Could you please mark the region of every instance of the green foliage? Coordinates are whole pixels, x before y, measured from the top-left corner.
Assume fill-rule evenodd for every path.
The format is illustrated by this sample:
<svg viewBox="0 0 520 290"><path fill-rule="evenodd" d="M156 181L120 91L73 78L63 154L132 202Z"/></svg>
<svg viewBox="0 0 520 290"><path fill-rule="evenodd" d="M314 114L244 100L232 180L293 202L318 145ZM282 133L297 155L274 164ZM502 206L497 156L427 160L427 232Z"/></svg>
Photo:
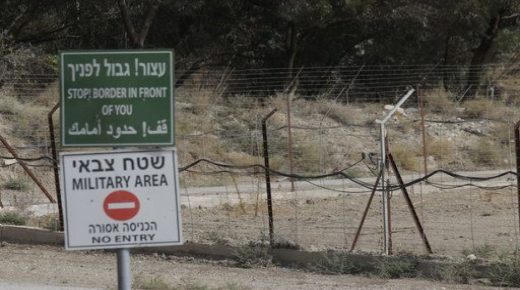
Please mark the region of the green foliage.
<svg viewBox="0 0 520 290"><path fill-rule="evenodd" d="M465 261L463 262L457 263L442 269L441 273L441 279L447 282L463 284L467 284L471 278L477 277L477 273L474 268L472 261Z"/></svg>
<svg viewBox="0 0 520 290"><path fill-rule="evenodd" d="M275 240L273 246L272 244L272 248L279 249L285 249L300 250L301 248L301 246L291 241L286 240L282 238L280 238Z"/></svg>
<svg viewBox="0 0 520 290"><path fill-rule="evenodd" d="M9 212L5 212L0 214L0 224L15 225L25 225L26 223L26 217L17 212L13 212L11 211Z"/></svg>
<svg viewBox="0 0 520 290"><path fill-rule="evenodd" d="M435 63L442 61L453 64L468 64L472 57L474 49L482 40L489 39L485 34L490 26L490 20L500 12L503 16L514 15L520 10L518 1L465 0L457 1L424 0L384 1L339 1L335 0L267 1L249 1L227 0L218 1L186 0L161 1L160 6L153 18L145 43L147 47L175 47L179 69L185 69L196 63L226 64L235 67L278 67L288 65L291 55L295 55L295 67L354 64L400 64ZM59 49L126 48L131 45L125 30L117 1L79 0L72 4L66 1L22 1L3 1L0 5L2 16L0 20L0 55L6 55L22 46L54 53ZM515 26L515 17L504 18L497 33L491 40L497 42L496 56L508 56L517 49L519 34ZM150 1L138 0L126 0L130 18L139 29ZM450 86L450 79L464 77L464 70L458 75L445 75L446 86ZM56 67L55 60L50 59L48 68ZM288 41L294 39L293 47Z"/></svg>
<svg viewBox="0 0 520 290"><path fill-rule="evenodd" d="M39 226L49 230L52 231L58 231L60 226L59 218L57 214L47 214L49 215L42 216L38 221Z"/></svg>
<svg viewBox="0 0 520 290"><path fill-rule="evenodd" d="M30 184L28 180L24 178L16 177L12 177L3 183L2 188L7 189L19 191L26 191L30 189Z"/></svg>
<svg viewBox="0 0 520 290"><path fill-rule="evenodd" d="M246 268L259 267L266 267L272 265L272 257L269 253L269 248L267 244L261 242L259 243L251 242L247 244L237 248L234 253L233 258L235 261L237 266Z"/></svg>
<svg viewBox="0 0 520 290"><path fill-rule="evenodd" d="M512 287L520 287L520 252L517 250L512 253L503 254L499 256L499 261L492 264L491 267L491 275L492 279L496 284L501 285Z"/></svg>
<svg viewBox="0 0 520 290"><path fill-rule="evenodd" d="M348 253L343 252L331 251L327 251L318 261L310 266L312 269L324 274L351 274L359 272L359 269L355 266Z"/></svg>
<svg viewBox="0 0 520 290"><path fill-rule="evenodd" d="M484 259L488 259L492 257L495 252L495 248L491 245L487 244L477 246L473 249L464 249L461 253L465 256L467 256L471 254L475 255L478 258Z"/></svg>
<svg viewBox="0 0 520 290"><path fill-rule="evenodd" d="M376 274L380 277L386 279L394 279L406 277L415 277L417 271L416 269L417 263L416 259L409 257L384 257L378 264L376 268Z"/></svg>

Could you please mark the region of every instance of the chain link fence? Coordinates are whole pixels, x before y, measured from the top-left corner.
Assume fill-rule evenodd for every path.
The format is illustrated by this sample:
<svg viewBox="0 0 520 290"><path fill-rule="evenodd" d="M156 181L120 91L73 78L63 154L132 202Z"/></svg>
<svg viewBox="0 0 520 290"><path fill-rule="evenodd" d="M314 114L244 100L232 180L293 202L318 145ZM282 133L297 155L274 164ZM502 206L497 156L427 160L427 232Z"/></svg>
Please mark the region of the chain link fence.
<svg viewBox="0 0 520 290"><path fill-rule="evenodd" d="M406 184L406 188L435 254L459 255L468 250L489 247L499 250L514 249L518 244L518 208L514 125L520 120L518 91L514 89L514 75L511 68L503 65L493 65L485 68L488 73L478 84L482 95L474 100L464 94L467 86L464 69L451 66L420 66L305 68L291 72L283 69L200 71L190 76L176 91L176 137L181 169L181 199L185 238L193 242L243 244L249 241L269 241L269 229L261 121L274 108L278 111L266 121L273 203L274 240L279 247L301 247L311 250L351 248L375 182L378 170L380 138L375 120L384 116L411 86L418 91L388 123L388 147ZM55 192L47 114L58 101L57 75L28 75L9 73L0 76L0 114L2 121L0 132L15 148L51 193ZM391 190L391 232L393 252L425 253L424 246L394 174L389 168L385 182ZM47 203L45 196L31 183L6 149L0 148L3 167L1 177L3 206L35 211L34 205ZM381 193L378 186L356 245L355 250L381 252L383 233ZM9 188L6 184L15 179L30 186L20 189ZM52 126L59 128L57 112ZM36 215L50 213L40 210Z"/></svg>

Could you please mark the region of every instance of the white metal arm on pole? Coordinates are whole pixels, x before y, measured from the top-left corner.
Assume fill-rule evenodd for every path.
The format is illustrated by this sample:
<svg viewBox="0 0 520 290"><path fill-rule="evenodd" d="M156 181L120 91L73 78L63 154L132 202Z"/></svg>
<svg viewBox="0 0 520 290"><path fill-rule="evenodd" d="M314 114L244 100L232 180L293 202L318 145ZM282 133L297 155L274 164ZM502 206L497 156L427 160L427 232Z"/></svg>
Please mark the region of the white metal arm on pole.
<svg viewBox="0 0 520 290"><path fill-rule="evenodd" d="M412 88L403 96L395 106L387 115L383 120L376 120L376 123L386 123L388 120L404 103L415 91L416 90Z"/></svg>
<svg viewBox="0 0 520 290"><path fill-rule="evenodd" d="M390 254L390 235L389 231L390 227L390 222L389 213L390 215L389 198L388 193L385 184L385 179L384 170L386 166L386 146L385 142L386 132L385 124L392 116L416 90L412 88L404 95L390 112L386 116L383 120L376 119L376 123L380 124L380 168L381 176L382 184L381 182L383 204L382 208L383 222L383 236L384 234L383 249L385 254L388 255Z"/></svg>

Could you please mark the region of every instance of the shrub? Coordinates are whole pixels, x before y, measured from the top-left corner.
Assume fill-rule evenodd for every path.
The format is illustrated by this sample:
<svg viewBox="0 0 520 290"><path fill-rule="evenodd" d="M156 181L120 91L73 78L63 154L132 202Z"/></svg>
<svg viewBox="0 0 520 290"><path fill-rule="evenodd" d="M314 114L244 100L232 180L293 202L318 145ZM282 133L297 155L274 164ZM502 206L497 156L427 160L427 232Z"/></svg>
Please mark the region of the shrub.
<svg viewBox="0 0 520 290"><path fill-rule="evenodd" d="M26 217L17 212L7 212L0 214L0 224L15 225L25 225L26 223Z"/></svg>
<svg viewBox="0 0 520 290"><path fill-rule="evenodd" d="M255 266L266 267L272 265L272 256L268 252L269 248L267 244L263 243L257 243L251 242L246 245L244 245L236 249L233 255L233 259L235 260L237 266L247 268L251 268Z"/></svg>
<svg viewBox="0 0 520 290"><path fill-rule="evenodd" d="M284 238L280 238L276 240L275 240L272 246L272 248L281 249L287 249L300 250L301 248L301 246L291 241L283 239Z"/></svg>
<svg viewBox="0 0 520 290"><path fill-rule="evenodd" d="M325 274L353 274L359 272L359 269L355 266L348 253L342 252L331 251L327 251L317 262L311 265L312 270Z"/></svg>
<svg viewBox="0 0 520 290"><path fill-rule="evenodd" d="M221 231L210 231L208 234L208 239L211 243L221 245L225 245L229 244L229 241L223 236Z"/></svg>
<svg viewBox="0 0 520 290"><path fill-rule="evenodd" d="M512 287L516 287L520 286L520 254L518 250L512 252L514 253L499 255L499 261L491 265L491 278L496 284L509 286Z"/></svg>
<svg viewBox="0 0 520 290"><path fill-rule="evenodd" d="M473 276L474 277L478 275L474 268L472 263L469 261L465 261L463 262L454 264L450 266L445 268L440 272L442 280L447 282L467 284Z"/></svg>
<svg viewBox="0 0 520 290"><path fill-rule="evenodd" d="M486 166L495 166L501 163L500 146L491 141L480 138L476 144L469 148L469 152L471 160L477 165Z"/></svg>
<svg viewBox="0 0 520 290"><path fill-rule="evenodd" d="M406 144L397 144L391 147L392 156L393 156L396 163L404 169L414 171L420 170L421 163L417 157L417 148Z"/></svg>
<svg viewBox="0 0 520 290"><path fill-rule="evenodd" d="M301 173L312 173L319 172L320 168L320 151L316 143L312 142L305 141L294 138L293 145L294 166L295 170Z"/></svg>
<svg viewBox="0 0 520 290"><path fill-rule="evenodd" d="M416 272L417 262L414 258L394 257L383 257L376 267L376 274L380 277L386 279L395 279L405 277L416 277Z"/></svg>
<svg viewBox="0 0 520 290"><path fill-rule="evenodd" d="M435 158L435 159L444 163L452 163L455 159L455 154L456 148L455 143L447 139L443 139L431 140L430 137L427 143L427 153Z"/></svg>
<svg viewBox="0 0 520 290"><path fill-rule="evenodd" d="M471 255L469 254L474 254L476 257L486 259L490 258L493 254L495 250L494 247L488 244L483 244L485 245L477 246L473 249L464 249L461 253L465 256Z"/></svg>
<svg viewBox="0 0 520 290"><path fill-rule="evenodd" d="M51 214L40 217L40 218L38 222L39 226L52 231L58 231L60 227L60 225L59 218L57 214Z"/></svg>
<svg viewBox="0 0 520 290"><path fill-rule="evenodd" d="M7 189L19 191L26 191L30 189L30 185L28 180L24 178L21 178L18 177L14 178L10 178L5 182L4 182L2 188Z"/></svg>

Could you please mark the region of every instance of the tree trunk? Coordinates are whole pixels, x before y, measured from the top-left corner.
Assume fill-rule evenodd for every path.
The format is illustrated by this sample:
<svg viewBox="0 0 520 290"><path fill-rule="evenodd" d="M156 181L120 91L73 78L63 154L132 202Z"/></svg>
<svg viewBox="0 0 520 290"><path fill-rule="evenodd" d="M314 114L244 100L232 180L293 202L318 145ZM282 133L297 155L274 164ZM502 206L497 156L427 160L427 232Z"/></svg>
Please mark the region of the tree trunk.
<svg viewBox="0 0 520 290"><path fill-rule="evenodd" d="M483 69L483 65L488 57L490 51L498 34L502 17L502 13L499 13L491 19L487 30L485 35L481 38L479 46L473 51L473 56L470 64L466 86L464 92L466 92L465 96L465 100L474 99L479 89L481 76Z"/></svg>
<svg viewBox="0 0 520 290"><path fill-rule="evenodd" d="M160 3L161 2L157 0L153 0L149 2L145 15L142 22L142 28L138 33L135 28L130 17L130 12L125 0L118 0L118 3L125 28L129 37L133 47L139 48L143 48L148 33Z"/></svg>
<svg viewBox="0 0 520 290"><path fill-rule="evenodd" d="M443 59L443 63L444 65L448 65L449 63L449 54L450 42L451 36L447 36L445 41L444 54ZM449 91L449 82L450 84L449 78L449 74L448 70L444 69L442 73L443 75L443 86L445 90L445 91Z"/></svg>
<svg viewBox="0 0 520 290"><path fill-rule="evenodd" d="M292 82L292 78L294 77L294 66L297 52L296 47L296 38L297 34L294 21L290 21L288 24L287 46L287 53L288 61L287 65L288 71L288 82Z"/></svg>

